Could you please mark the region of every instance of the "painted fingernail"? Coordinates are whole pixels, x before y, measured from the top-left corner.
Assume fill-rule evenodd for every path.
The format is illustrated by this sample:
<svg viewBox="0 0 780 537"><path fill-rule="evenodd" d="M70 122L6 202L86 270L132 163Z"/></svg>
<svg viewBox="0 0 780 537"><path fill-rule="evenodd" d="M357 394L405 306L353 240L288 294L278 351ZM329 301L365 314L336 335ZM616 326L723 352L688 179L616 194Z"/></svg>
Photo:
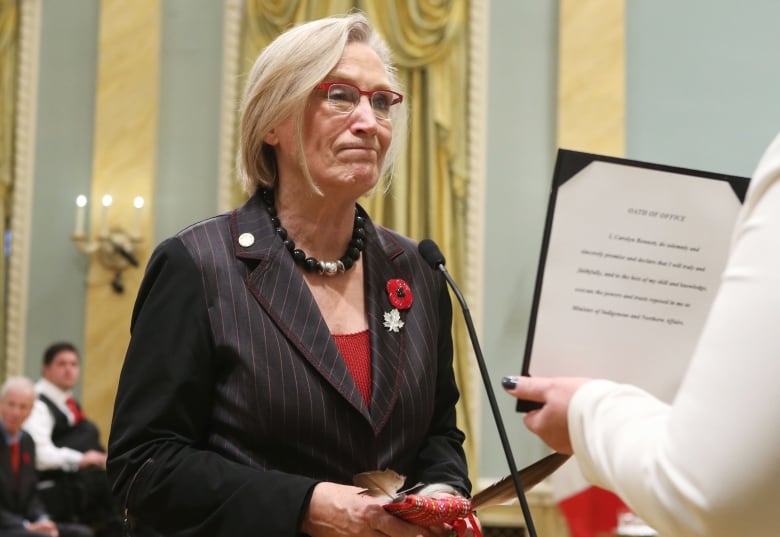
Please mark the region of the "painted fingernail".
<svg viewBox="0 0 780 537"><path fill-rule="evenodd" d="M511 389L515 388L517 384L516 379L516 377L508 376L506 376L502 378L501 383L504 389Z"/></svg>

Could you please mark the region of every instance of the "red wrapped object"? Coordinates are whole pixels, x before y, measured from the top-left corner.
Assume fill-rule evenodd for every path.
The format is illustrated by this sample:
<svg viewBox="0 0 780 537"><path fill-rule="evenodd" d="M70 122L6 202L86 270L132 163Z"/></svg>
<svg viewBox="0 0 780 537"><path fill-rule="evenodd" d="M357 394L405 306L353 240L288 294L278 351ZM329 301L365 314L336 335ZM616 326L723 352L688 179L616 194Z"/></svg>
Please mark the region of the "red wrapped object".
<svg viewBox="0 0 780 537"><path fill-rule="evenodd" d="M463 537L468 527L467 520L469 521L477 537L483 537L472 511L472 503L468 498L458 497L435 498L425 496L407 495L401 500L397 500L383 505L384 509L390 513L410 523L420 526L427 526L449 524L458 537Z"/></svg>
<svg viewBox="0 0 780 537"><path fill-rule="evenodd" d="M436 498L424 496L406 495L403 500L385 504L383 506L385 510L406 521L421 526L427 526L445 524L453 524L456 520L468 517L472 513L471 502L468 498L456 497Z"/></svg>
<svg viewBox="0 0 780 537"><path fill-rule="evenodd" d="M408 522L421 526L430 526L448 524L459 537L463 537L470 524L476 537L482 537L481 531L474 515L476 510L518 499L515 476L509 475L478 493L470 499L459 497L448 497L438 498L408 494L383 505L386 511ZM398 496L398 492L404 483L405 477L390 469L359 473L354 478L354 485L364 488L363 492L373 497L388 499ZM552 473L570 457L559 453L552 453L519 471L517 476L526 492ZM388 285L388 293L395 287Z"/></svg>

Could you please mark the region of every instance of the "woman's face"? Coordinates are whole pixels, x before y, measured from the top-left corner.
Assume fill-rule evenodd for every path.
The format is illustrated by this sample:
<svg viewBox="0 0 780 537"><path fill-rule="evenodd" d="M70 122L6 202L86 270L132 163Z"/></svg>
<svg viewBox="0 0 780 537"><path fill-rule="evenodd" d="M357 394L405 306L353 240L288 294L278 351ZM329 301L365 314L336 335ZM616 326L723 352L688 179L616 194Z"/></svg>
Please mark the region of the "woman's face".
<svg viewBox="0 0 780 537"><path fill-rule="evenodd" d="M327 91L315 89L308 99L303 120L303 145L309 170L315 183L326 195L331 192L347 195L355 199L369 191L377 183L387 150L392 138L392 123L390 119L376 119L367 96L361 96L359 102L351 113L341 113L330 108L327 98ZM340 61L323 82L346 82L364 90L391 89L383 62L370 47L360 42L347 45ZM265 141L275 147L279 169L279 180L289 184L291 179L298 184L303 183L303 174L299 164L294 117L289 117L268 134Z"/></svg>

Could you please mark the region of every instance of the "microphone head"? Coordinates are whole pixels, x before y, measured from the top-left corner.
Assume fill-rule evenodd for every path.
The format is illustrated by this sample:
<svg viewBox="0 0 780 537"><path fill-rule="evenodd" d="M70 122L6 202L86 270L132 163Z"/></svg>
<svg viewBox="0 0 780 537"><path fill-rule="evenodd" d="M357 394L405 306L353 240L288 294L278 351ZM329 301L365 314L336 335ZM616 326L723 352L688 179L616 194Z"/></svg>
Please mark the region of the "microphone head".
<svg viewBox="0 0 780 537"><path fill-rule="evenodd" d="M423 239L418 246L418 250L421 255L435 270L441 265L442 266L446 264L445 258L436 243L430 239Z"/></svg>

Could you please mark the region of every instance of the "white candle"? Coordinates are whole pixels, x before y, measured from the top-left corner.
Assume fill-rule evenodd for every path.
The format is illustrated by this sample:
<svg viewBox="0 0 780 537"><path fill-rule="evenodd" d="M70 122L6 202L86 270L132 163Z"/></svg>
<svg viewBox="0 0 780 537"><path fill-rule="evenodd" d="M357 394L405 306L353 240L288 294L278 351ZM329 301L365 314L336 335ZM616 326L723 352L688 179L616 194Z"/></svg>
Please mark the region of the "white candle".
<svg viewBox="0 0 780 537"><path fill-rule="evenodd" d="M112 196L108 194L105 194L102 199L101 224L101 237L107 237L109 233L108 218L109 207L110 207L113 201Z"/></svg>
<svg viewBox="0 0 780 537"><path fill-rule="evenodd" d="M76 200L77 209L76 210L76 222L74 232L74 236L79 237L84 237L84 229L85 207L87 203L87 198L83 195L79 195Z"/></svg>
<svg viewBox="0 0 780 537"><path fill-rule="evenodd" d="M142 221L141 217L142 213L142 209L144 205L144 200L142 196L138 196L134 198L135 216L134 237L141 239L141 231Z"/></svg>

